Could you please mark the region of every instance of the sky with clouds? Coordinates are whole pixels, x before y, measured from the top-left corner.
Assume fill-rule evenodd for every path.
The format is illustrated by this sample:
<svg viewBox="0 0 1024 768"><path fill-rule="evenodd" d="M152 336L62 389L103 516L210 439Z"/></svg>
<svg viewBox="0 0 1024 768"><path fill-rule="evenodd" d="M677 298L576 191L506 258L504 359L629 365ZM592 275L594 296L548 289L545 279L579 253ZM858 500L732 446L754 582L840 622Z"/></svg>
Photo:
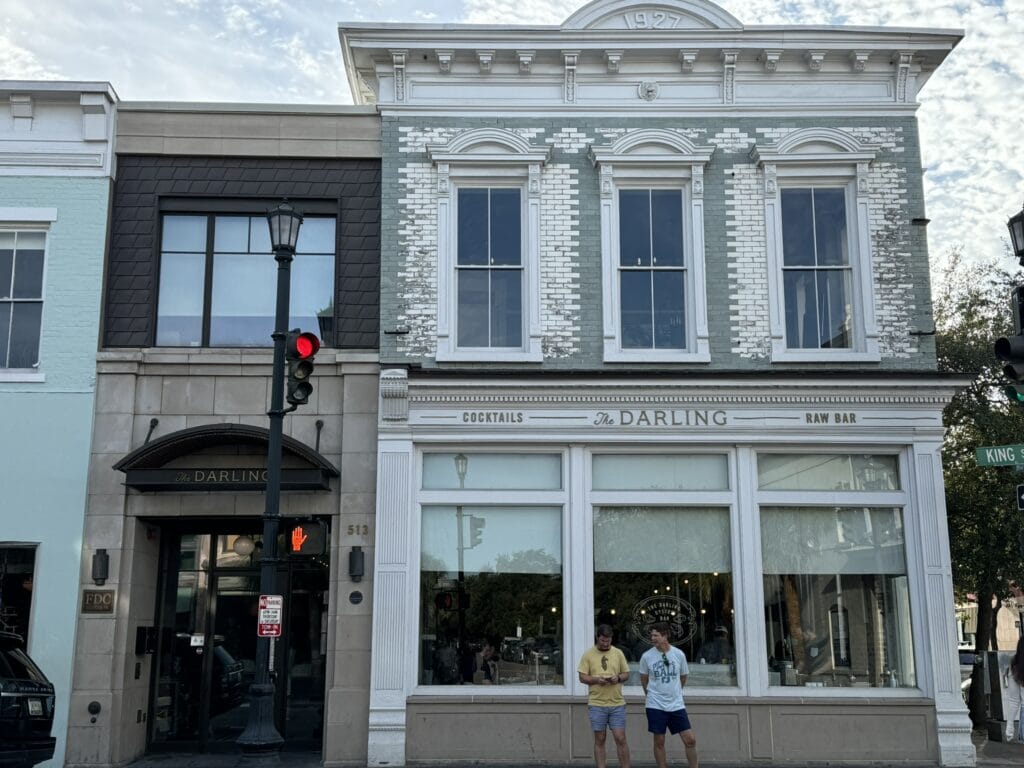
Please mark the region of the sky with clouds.
<svg viewBox="0 0 1024 768"><path fill-rule="evenodd" d="M371 21L502 24L558 24L583 4L583 0L368 0L106 0L33 0L4 3L0 9L0 79L57 79L109 81L123 100L213 101L304 103L352 103L341 62L337 30L338 22ZM720 0L719 4L745 24L827 24L961 28L967 35L922 90L918 116L921 128L930 249L934 257L959 244L971 258L1013 264L1004 254L1007 219L1024 204L1024 0Z"/></svg>

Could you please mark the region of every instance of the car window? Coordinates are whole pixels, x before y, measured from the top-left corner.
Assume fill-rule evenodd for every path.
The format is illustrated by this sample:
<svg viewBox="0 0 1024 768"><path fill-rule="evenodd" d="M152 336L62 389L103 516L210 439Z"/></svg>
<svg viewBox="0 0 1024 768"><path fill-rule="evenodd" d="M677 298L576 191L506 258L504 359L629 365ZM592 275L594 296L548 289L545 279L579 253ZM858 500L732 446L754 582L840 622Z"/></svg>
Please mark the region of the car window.
<svg viewBox="0 0 1024 768"><path fill-rule="evenodd" d="M22 650L15 648L0 649L0 678L23 680L29 680L37 682L46 682L46 678Z"/></svg>

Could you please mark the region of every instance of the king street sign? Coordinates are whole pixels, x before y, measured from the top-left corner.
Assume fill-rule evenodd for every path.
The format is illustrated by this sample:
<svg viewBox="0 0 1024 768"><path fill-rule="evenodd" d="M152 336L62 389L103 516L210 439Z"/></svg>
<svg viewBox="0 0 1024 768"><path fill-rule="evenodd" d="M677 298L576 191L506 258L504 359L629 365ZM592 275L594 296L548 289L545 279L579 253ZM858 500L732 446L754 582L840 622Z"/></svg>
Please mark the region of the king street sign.
<svg viewBox="0 0 1024 768"><path fill-rule="evenodd" d="M980 447L976 449L976 460L978 466L1005 466L1024 465L1024 445L1008 445L1000 446Z"/></svg>

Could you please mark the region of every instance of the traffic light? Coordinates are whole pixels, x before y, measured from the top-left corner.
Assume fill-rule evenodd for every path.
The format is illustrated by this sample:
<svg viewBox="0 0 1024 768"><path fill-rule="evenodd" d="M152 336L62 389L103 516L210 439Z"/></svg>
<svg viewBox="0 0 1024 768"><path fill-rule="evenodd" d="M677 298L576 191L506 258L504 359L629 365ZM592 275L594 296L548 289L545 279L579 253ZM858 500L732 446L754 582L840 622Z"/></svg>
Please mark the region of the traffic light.
<svg viewBox="0 0 1024 768"><path fill-rule="evenodd" d="M1019 285L1012 290L1010 303L1014 327L1014 337L1003 337L996 340L994 347L996 357L1005 362L1002 372L1012 383L1004 388L1004 392L1011 401L1024 406L1024 285Z"/></svg>
<svg viewBox="0 0 1024 768"><path fill-rule="evenodd" d="M309 380L313 370L313 358L320 347L320 341L315 334L308 332L303 332L299 329L293 329L287 333L285 350L288 363L287 386L286 400L294 407L306 404L313 389L312 384Z"/></svg>
<svg viewBox="0 0 1024 768"><path fill-rule="evenodd" d="M468 548L474 548L480 544L482 539L482 532L486 525L486 519L470 515L469 518L469 532L470 532Z"/></svg>
<svg viewBox="0 0 1024 768"><path fill-rule="evenodd" d="M314 520L296 520L288 523L285 528L285 538L286 550L289 556L311 556L322 555L326 549L327 531L324 523Z"/></svg>

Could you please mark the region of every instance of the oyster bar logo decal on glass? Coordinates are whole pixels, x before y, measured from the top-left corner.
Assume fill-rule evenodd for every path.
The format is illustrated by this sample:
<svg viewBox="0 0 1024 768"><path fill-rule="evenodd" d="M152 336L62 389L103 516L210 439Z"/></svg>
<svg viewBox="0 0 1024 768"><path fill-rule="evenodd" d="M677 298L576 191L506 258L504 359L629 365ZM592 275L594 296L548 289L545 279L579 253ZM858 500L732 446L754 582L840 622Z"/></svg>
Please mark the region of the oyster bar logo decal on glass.
<svg viewBox="0 0 1024 768"><path fill-rule="evenodd" d="M631 619L633 628L646 643L650 644L650 626L657 622L667 622L671 629L671 643L677 645L689 641L695 634L697 627L695 608L688 602L678 597L667 595L656 595L640 601L633 607Z"/></svg>

